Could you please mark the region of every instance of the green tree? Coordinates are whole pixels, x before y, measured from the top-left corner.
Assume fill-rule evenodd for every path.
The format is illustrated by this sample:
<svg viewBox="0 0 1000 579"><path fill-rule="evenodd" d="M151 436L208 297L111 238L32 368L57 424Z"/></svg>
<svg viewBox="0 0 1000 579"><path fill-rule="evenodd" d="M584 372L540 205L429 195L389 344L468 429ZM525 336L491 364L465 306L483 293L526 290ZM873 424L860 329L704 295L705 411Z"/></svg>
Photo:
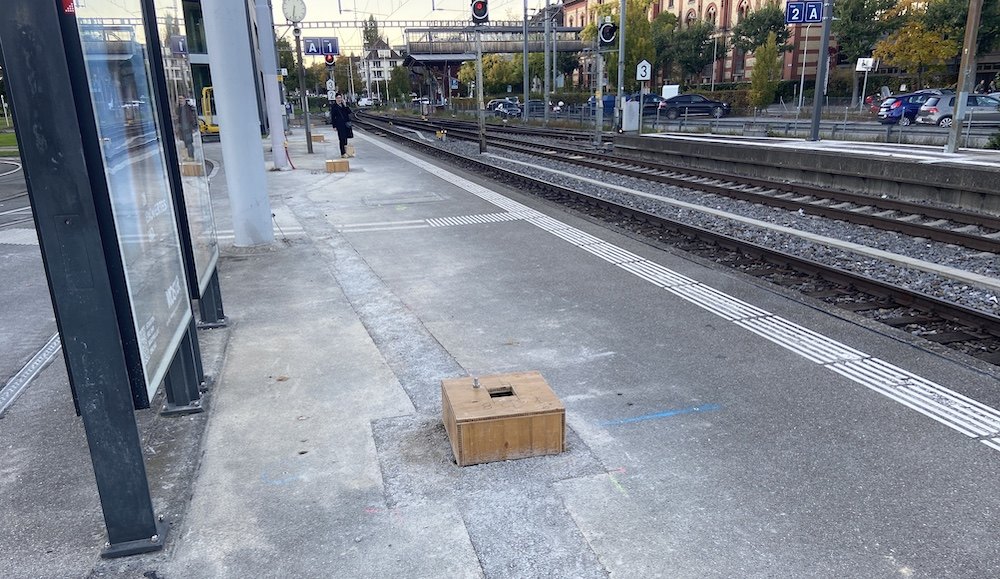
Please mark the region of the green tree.
<svg viewBox="0 0 1000 579"><path fill-rule="evenodd" d="M335 63L334 76L337 91L346 95L350 93L352 85L355 93L359 92L362 86L362 82L356 65L358 61L357 57L352 56L338 56Z"/></svg>
<svg viewBox="0 0 1000 579"><path fill-rule="evenodd" d="M783 64L777 44L776 35L770 32L764 45L756 47L754 54L755 61L751 73L750 92L749 96L751 104L756 110L766 110L767 106L774 102L778 85L781 79Z"/></svg>
<svg viewBox="0 0 1000 579"><path fill-rule="evenodd" d="M929 30L939 31L945 39L956 39L960 44L964 39L964 35L968 13L969 4L968 0L934 0L927 3L922 19L924 26ZM977 34L977 51L981 56L1000 47L1000 0L984 0L981 15L980 24Z"/></svg>
<svg viewBox="0 0 1000 579"><path fill-rule="evenodd" d="M960 43L953 39L944 39L938 31L928 30L920 20L915 19L876 44L872 55L888 65L900 68L915 76L917 87L923 86L923 77L926 72L943 71L948 63L958 55L960 50Z"/></svg>
<svg viewBox="0 0 1000 579"><path fill-rule="evenodd" d="M876 42L886 34L898 28L901 23L899 17L880 17L889 13L896 4L896 0L838 0L834 5L834 19L831 25L833 33L836 35L838 50L848 63L855 63L859 58L871 56ZM853 74L852 107L857 105L859 94L859 74Z"/></svg>
<svg viewBox="0 0 1000 579"><path fill-rule="evenodd" d="M284 68L289 73L285 76L283 81L287 91L293 92L298 90L298 80L297 67L294 49L287 39L279 39L276 44L278 52L279 68Z"/></svg>
<svg viewBox="0 0 1000 579"><path fill-rule="evenodd" d="M785 16L784 12L777 2L769 1L766 5L757 10L751 12L732 28L732 42L735 47L748 53L754 50L759 46L766 44L769 33L775 33L780 50L786 50L785 45L788 35L788 28L785 22Z"/></svg>
<svg viewBox="0 0 1000 579"><path fill-rule="evenodd" d="M626 6L626 21L625 52L623 78L626 93L637 92L641 84L635 80L635 71L640 61L655 59L655 50L651 37L648 13L652 0L628 0ZM609 78L618 78L617 59L609 67Z"/></svg>
<svg viewBox="0 0 1000 579"><path fill-rule="evenodd" d="M656 57L650 30L650 23L647 16L652 0L627 0L626 11L625 57L624 61L626 74L624 84L626 92L637 90L638 84L633 75L627 75L628 70L634 71L641 60L650 60ZM621 26L617 11L619 4L610 2L596 5L597 22L603 22L605 16L612 16L612 20ZM617 51L613 50L605 55L605 62L609 84L616 86L618 76ZM581 38L593 42L596 37L596 23L590 23L581 30Z"/></svg>
<svg viewBox="0 0 1000 579"><path fill-rule="evenodd" d="M515 67L512 60L503 55L495 54L483 55L483 73L484 91L493 94L497 94L506 93L506 89L508 85L520 84L521 80L518 77L519 69Z"/></svg>
<svg viewBox="0 0 1000 579"><path fill-rule="evenodd" d="M579 53L563 52L557 52L556 65L557 71L565 76L567 80L579 66ZM523 83L523 74L522 76L522 85Z"/></svg>
<svg viewBox="0 0 1000 579"><path fill-rule="evenodd" d="M317 62L309 63L305 71L305 78L307 90L314 95L326 95L326 81L329 77L325 63L321 61Z"/></svg>
<svg viewBox="0 0 1000 579"><path fill-rule="evenodd" d="M674 60L682 78L687 79L698 76L713 59L714 43L712 37L715 31L714 25L706 21L698 20L676 31L673 36L673 44Z"/></svg>
<svg viewBox="0 0 1000 579"><path fill-rule="evenodd" d="M522 71L520 61L516 64L511 59L499 54L489 54L483 56L483 64L484 94L505 94L507 86L519 86L522 82ZM471 86L475 81L476 77L475 68L475 62L464 62L458 72L457 77L461 83Z"/></svg>
<svg viewBox="0 0 1000 579"><path fill-rule="evenodd" d="M405 102L409 102L409 95L412 90L410 74L410 70L402 66L396 66L391 71L387 89L392 99L399 99Z"/></svg>
<svg viewBox="0 0 1000 579"><path fill-rule="evenodd" d="M676 15L668 12L661 12L650 24L650 34L655 55L652 63L656 72L654 76L665 80L671 78L676 60L676 56L674 48L674 36L678 22Z"/></svg>

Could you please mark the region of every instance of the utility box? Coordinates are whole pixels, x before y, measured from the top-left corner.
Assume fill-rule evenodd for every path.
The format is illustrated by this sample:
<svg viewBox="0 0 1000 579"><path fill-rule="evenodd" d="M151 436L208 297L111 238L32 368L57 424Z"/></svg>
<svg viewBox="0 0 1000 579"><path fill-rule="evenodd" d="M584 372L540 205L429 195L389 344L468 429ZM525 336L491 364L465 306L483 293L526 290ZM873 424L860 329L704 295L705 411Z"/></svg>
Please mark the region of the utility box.
<svg viewBox="0 0 1000 579"><path fill-rule="evenodd" d="M565 448L565 408L539 372L524 372L478 377L456 378L442 381L442 416L457 464L462 466L496 461L562 453Z"/></svg>
<svg viewBox="0 0 1000 579"><path fill-rule="evenodd" d="M325 163L327 173L342 172L349 172L349 164L348 160L344 159L335 159L333 160L326 160Z"/></svg>

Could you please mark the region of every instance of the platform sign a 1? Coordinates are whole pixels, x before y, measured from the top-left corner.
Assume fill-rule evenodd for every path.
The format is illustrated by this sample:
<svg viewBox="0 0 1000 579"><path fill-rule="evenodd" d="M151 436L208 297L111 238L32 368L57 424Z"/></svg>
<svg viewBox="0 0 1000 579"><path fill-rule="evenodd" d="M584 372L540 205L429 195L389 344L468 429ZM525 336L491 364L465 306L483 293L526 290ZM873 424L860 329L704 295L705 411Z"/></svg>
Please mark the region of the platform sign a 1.
<svg viewBox="0 0 1000 579"><path fill-rule="evenodd" d="M310 37L302 39L302 46L303 54L313 56L323 56L327 54L337 56L340 54L339 49L339 39L335 37L324 37L320 38Z"/></svg>
<svg viewBox="0 0 1000 579"><path fill-rule="evenodd" d="M185 268L171 190L157 109L171 104L157 102L152 82L145 29L141 20L108 18L120 9L130 14L142 14L142 0L119 0L111 10L103 1L76 5L76 21L89 81L89 98L99 139L104 171L103 195L106 194L116 237L122 279L131 316L131 325L120 324L136 407L147 407L163 379L192 319Z"/></svg>

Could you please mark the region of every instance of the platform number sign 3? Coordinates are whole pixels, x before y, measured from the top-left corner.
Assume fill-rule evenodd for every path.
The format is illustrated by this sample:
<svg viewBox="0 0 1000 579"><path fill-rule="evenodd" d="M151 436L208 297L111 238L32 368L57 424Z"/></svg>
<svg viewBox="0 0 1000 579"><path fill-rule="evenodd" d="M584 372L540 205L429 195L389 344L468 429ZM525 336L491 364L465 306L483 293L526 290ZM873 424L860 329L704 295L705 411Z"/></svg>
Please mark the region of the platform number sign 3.
<svg viewBox="0 0 1000 579"><path fill-rule="evenodd" d="M651 65L648 61L644 60L638 63L636 71L636 81L646 81L650 80L651 76Z"/></svg>

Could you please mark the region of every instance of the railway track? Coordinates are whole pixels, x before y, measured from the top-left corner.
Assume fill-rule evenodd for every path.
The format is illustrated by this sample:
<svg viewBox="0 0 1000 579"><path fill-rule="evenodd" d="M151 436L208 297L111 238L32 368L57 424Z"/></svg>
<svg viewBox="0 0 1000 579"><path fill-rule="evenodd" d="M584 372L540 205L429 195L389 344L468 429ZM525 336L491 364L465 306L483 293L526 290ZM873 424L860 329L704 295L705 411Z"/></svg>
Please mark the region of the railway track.
<svg viewBox="0 0 1000 579"><path fill-rule="evenodd" d="M740 239L673 220L630 207L445 150L405 134L386 124L361 119L360 124L426 151L435 156L508 184L517 185L523 192L535 194L637 234L654 242L666 244L822 301L974 357L994 365L1000 365L1000 317L926 294L806 259Z"/></svg>
<svg viewBox="0 0 1000 579"><path fill-rule="evenodd" d="M1000 254L1000 218L984 214L870 196L794 183L779 183L758 179L676 167L666 162L655 162L627 159L595 150L525 142L523 136L545 137L556 139L578 140L583 138L579 132L538 129L505 128L505 134L488 135L488 142L508 150L545 157L560 162L653 182L668 184L759 204L927 239L980 251ZM470 140L478 140L478 133L470 129L466 123L393 119L393 124L415 128L447 130L449 136Z"/></svg>

